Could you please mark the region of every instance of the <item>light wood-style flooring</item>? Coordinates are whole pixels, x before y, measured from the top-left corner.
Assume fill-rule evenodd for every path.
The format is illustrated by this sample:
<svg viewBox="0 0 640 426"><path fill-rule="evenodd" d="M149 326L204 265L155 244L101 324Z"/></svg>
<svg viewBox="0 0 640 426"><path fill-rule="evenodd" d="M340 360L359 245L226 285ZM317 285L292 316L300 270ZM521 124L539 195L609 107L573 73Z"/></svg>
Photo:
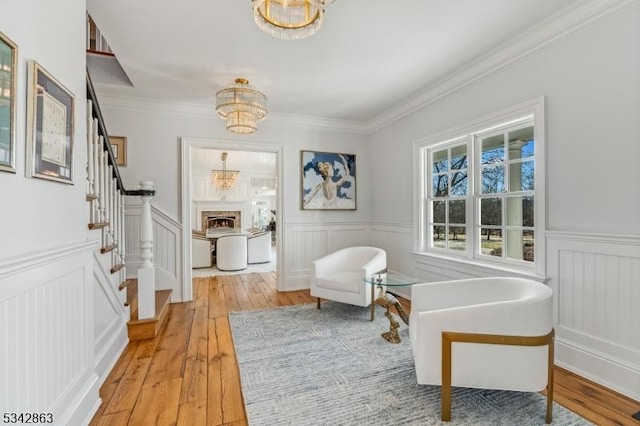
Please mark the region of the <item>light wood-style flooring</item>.
<svg viewBox="0 0 640 426"><path fill-rule="evenodd" d="M276 278L274 273L248 274L194 279L194 301L171 305L168 321L156 339L130 342L100 390L102 403L90 426L103 425L221 425L238 426L247 424L239 376L227 313L232 310L250 310L278 306L308 303L315 303L308 291L276 292ZM621 425L640 426L640 422L630 417L640 410L640 403L632 400L556 366L554 400L598 425ZM409 310L411 302L401 299L402 304Z"/></svg>

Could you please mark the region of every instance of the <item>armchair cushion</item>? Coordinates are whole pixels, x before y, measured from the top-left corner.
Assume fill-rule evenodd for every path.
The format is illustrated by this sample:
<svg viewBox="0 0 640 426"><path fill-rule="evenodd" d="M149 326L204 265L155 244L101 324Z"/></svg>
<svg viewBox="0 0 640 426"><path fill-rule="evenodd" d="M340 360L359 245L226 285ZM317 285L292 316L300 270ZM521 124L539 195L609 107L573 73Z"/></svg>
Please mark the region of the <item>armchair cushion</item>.
<svg viewBox="0 0 640 426"><path fill-rule="evenodd" d="M364 275L359 271L341 271L316 280L316 286L318 287L359 294L363 289L361 283Z"/></svg>

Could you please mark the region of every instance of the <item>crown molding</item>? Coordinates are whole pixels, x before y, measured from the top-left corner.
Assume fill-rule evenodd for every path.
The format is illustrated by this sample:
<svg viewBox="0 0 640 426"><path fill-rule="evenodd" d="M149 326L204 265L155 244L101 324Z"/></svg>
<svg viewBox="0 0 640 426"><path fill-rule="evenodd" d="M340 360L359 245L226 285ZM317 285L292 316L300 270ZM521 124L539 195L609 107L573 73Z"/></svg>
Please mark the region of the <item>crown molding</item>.
<svg viewBox="0 0 640 426"><path fill-rule="evenodd" d="M107 108L125 111L140 112L169 113L175 115L193 116L218 119L213 105L200 104L183 102L176 102L158 99L120 96L98 93L101 108ZM311 127L344 132L366 134L368 129L365 122L359 122L301 115L288 114L275 112L269 112L265 121L267 123L275 123L279 125Z"/></svg>
<svg viewBox="0 0 640 426"><path fill-rule="evenodd" d="M379 116L369 121L367 128L367 133L371 133L462 88L488 74L544 48L566 36L578 30L616 13L625 8L640 4L635 0L586 0L573 7L566 7L527 31L500 46L481 58L473 62L454 75L441 79L420 92L415 96L398 104Z"/></svg>

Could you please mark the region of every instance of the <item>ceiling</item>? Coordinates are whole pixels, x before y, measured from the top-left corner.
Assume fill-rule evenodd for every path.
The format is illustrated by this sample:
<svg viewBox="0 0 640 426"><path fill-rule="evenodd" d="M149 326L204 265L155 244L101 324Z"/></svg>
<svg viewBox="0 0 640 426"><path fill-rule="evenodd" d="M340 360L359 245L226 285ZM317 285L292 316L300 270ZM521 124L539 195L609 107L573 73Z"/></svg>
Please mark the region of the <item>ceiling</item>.
<svg viewBox="0 0 640 426"><path fill-rule="evenodd" d="M269 112L368 123L420 92L428 89L563 9L574 6L579 0L339 0L327 7L324 25L315 36L301 40L283 40L274 38L261 31L253 20L250 0L185 0L178 2L143 0L87 0L87 8L135 87L114 84L106 79L94 82L98 93L120 97L157 100L194 104L212 105L215 92L239 77L247 78L252 85L267 94Z"/></svg>

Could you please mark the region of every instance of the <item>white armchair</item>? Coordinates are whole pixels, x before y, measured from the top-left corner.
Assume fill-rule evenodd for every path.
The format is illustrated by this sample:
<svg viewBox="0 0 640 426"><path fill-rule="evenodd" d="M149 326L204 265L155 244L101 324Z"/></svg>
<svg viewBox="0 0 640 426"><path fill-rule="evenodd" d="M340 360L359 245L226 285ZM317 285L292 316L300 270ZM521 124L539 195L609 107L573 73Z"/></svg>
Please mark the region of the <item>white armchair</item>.
<svg viewBox="0 0 640 426"><path fill-rule="evenodd" d="M451 414L451 386L536 392L547 388L547 423L551 423L553 390L553 329L552 290L547 286L534 280L501 277L470 279L421 284L412 286L410 323L409 328L418 384L442 385L442 421L449 421Z"/></svg>
<svg viewBox="0 0 640 426"><path fill-rule="evenodd" d="M211 240L200 234L192 231L192 268L210 268L212 265L212 247Z"/></svg>
<svg viewBox="0 0 640 426"><path fill-rule="evenodd" d="M377 287L372 301L371 296L371 288L363 280L378 272L387 268L386 251L375 247L349 247L334 252L314 261L310 289L311 296L317 298L317 305L320 309L320 299L322 298L364 307L369 306L379 295L381 290Z"/></svg>
<svg viewBox="0 0 640 426"><path fill-rule="evenodd" d="M247 235L228 235L217 238L216 243L216 267L221 271L232 271L247 269Z"/></svg>
<svg viewBox="0 0 640 426"><path fill-rule="evenodd" d="M272 245L270 232L259 232L248 237L248 264L266 263L270 262L272 258Z"/></svg>

